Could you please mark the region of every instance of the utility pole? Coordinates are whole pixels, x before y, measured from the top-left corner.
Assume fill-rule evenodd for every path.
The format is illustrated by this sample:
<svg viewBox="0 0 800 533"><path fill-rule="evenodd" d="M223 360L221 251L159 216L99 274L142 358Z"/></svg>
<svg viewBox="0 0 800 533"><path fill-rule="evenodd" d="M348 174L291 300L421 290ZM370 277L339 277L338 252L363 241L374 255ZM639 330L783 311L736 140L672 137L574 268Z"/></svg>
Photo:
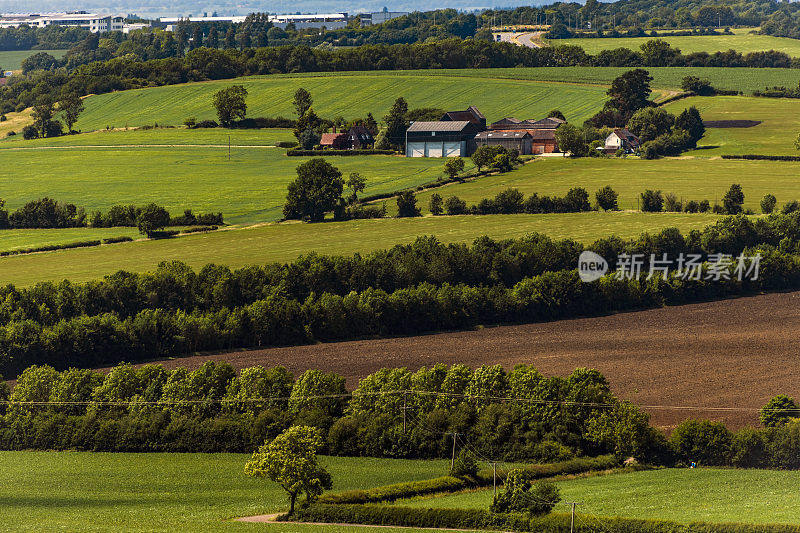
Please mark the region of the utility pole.
<svg viewBox="0 0 800 533"><path fill-rule="evenodd" d="M406 431L406 412L409 407L407 407L407 391L403 391L403 408L402 406L403 413L403 432L405 435Z"/></svg>
<svg viewBox="0 0 800 533"><path fill-rule="evenodd" d="M228 160L230 163L231 157L231 137L229 133L228 138Z"/></svg>
<svg viewBox="0 0 800 533"><path fill-rule="evenodd" d="M454 467L455 454L456 448L456 436L460 434L460 433L453 432L451 434L453 438L452 456L451 459L451 472Z"/></svg>
<svg viewBox="0 0 800 533"><path fill-rule="evenodd" d="M570 533L574 533L575 510L575 506L583 504L580 502L564 502L571 506L571 516L570 529Z"/></svg>

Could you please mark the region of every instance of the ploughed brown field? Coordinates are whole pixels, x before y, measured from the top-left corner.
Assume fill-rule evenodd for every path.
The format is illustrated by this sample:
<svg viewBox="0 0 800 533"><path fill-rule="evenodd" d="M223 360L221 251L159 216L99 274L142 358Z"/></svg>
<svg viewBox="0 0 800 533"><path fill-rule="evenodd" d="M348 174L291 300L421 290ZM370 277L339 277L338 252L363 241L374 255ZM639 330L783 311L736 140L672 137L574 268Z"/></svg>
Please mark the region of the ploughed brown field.
<svg viewBox="0 0 800 533"><path fill-rule="evenodd" d="M618 314L610 316L525 325L495 327L461 332L233 352L174 359L162 362L168 367L186 366L193 369L208 360L225 360L237 367L283 365L297 374L312 367L345 375L349 387L355 387L359 379L382 367L407 367L413 370L432 363L501 364L508 368L520 363L532 364L547 375L566 375L577 367L592 367L603 372L617 395L646 407L655 425L668 429L687 418L707 418L726 421L732 428L758 422L758 409L779 392L800 398L800 291Z"/></svg>

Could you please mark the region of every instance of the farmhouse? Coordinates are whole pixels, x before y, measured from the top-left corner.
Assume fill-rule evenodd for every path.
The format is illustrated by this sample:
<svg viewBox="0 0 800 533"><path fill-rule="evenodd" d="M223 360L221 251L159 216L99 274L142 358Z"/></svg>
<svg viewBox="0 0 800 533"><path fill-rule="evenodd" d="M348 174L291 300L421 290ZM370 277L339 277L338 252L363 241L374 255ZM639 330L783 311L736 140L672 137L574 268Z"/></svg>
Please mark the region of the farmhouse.
<svg viewBox="0 0 800 533"><path fill-rule="evenodd" d="M349 139L347 133L336 133L335 131L332 133L323 133L320 140L320 146L340 150L344 150L349 148Z"/></svg>
<svg viewBox="0 0 800 533"><path fill-rule="evenodd" d="M476 147L475 137L479 130L473 122L465 120L461 121L448 120L429 122L413 122L406 132L406 157L466 157L471 155Z"/></svg>
<svg viewBox="0 0 800 533"><path fill-rule="evenodd" d="M605 139L605 145L602 150L606 153L614 153L621 149L628 153L636 152L641 147L640 139L626 128L617 128Z"/></svg>
<svg viewBox="0 0 800 533"><path fill-rule="evenodd" d="M373 146L375 141L371 132L366 127L358 125L351 128L347 135L348 135L348 139L349 147L353 149L365 149Z"/></svg>
<svg viewBox="0 0 800 533"><path fill-rule="evenodd" d="M501 146L509 150L516 149L520 155L528 155L532 154L532 136L530 132L526 130L500 130L494 131L490 130L481 132L475 137L475 142L478 147L483 146Z"/></svg>

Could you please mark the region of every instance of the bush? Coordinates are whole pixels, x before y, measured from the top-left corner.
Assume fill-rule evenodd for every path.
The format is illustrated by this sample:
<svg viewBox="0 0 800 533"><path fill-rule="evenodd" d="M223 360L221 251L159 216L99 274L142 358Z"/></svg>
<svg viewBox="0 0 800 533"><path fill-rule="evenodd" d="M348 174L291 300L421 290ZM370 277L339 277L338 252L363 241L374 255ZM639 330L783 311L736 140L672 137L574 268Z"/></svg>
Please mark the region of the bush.
<svg viewBox="0 0 800 533"><path fill-rule="evenodd" d="M687 462L695 462L702 465L719 466L728 464L731 451L732 435L722 423L712 422L705 420L687 420L677 426L670 436L670 442L678 457Z"/></svg>
<svg viewBox="0 0 800 533"><path fill-rule="evenodd" d="M796 200L788 202L782 207L781 212L783 214L790 214L795 212L800 211L800 203Z"/></svg>
<svg viewBox="0 0 800 533"><path fill-rule="evenodd" d="M29 125L24 127L22 131L23 139L28 140L35 139L39 137L39 131L33 126Z"/></svg>
<svg viewBox="0 0 800 533"><path fill-rule="evenodd" d="M450 471L450 475L457 478L474 478L477 474L479 469L478 464L473 454L465 449L462 449L454 460L453 465Z"/></svg>
<svg viewBox="0 0 800 533"><path fill-rule="evenodd" d="M430 199L429 204L429 210L434 216L442 215L444 211L443 208L443 200L441 196L437 193L433 193Z"/></svg>
<svg viewBox="0 0 800 533"><path fill-rule="evenodd" d="M417 201L413 191L402 191L397 198L397 205L398 211L397 216L398 218L407 217L416 217L421 216L421 212L417 205Z"/></svg>
<svg viewBox="0 0 800 533"><path fill-rule="evenodd" d="M126 242L130 242L134 239L128 236L121 236L119 237L112 237L103 239L102 242L104 244L112 244Z"/></svg>
<svg viewBox="0 0 800 533"><path fill-rule="evenodd" d="M468 213L466 201L463 200L456 196L450 196L445 202L445 210L448 215L462 215Z"/></svg>
<svg viewBox="0 0 800 533"><path fill-rule="evenodd" d="M654 191L649 189L641 193L641 210L644 212L660 212L663 210L664 198L660 190Z"/></svg>
<svg viewBox="0 0 800 533"><path fill-rule="evenodd" d="M777 201L774 195L770 194L766 194L762 199L760 203L760 206L763 214L770 214L774 211Z"/></svg>
<svg viewBox="0 0 800 533"><path fill-rule="evenodd" d="M596 192L596 200L599 207L605 211L614 210L618 210L618 194L612 189L610 185L607 185Z"/></svg>
<svg viewBox="0 0 800 533"><path fill-rule="evenodd" d="M526 512L531 516L537 516L549 513L560 499L560 493L555 485L546 481L535 482L523 469L510 471L504 481L503 490L495 495L489 510L495 513Z"/></svg>
<svg viewBox="0 0 800 533"><path fill-rule="evenodd" d="M220 126L219 125L216 121L212 120L202 120L204 121L197 122L194 127L197 128L205 128L203 129L217 128Z"/></svg>
<svg viewBox="0 0 800 533"><path fill-rule="evenodd" d="M683 210L683 206L674 193L669 193L665 195L664 204L664 211L669 212L680 212Z"/></svg>

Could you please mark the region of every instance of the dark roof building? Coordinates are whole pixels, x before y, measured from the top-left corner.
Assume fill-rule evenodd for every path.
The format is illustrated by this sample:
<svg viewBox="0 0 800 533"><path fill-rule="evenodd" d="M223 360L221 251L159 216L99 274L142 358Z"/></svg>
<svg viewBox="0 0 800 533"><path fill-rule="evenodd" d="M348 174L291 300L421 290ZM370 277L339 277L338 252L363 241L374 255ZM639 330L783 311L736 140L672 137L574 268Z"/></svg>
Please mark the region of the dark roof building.
<svg viewBox="0 0 800 533"><path fill-rule="evenodd" d="M526 130L489 130L477 134L475 138L477 146L502 146L508 150L515 149L521 155L528 155L532 153L532 137L530 132Z"/></svg>
<svg viewBox="0 0 800 533"><path fill-rule="evenodd" d="M603 150L607 153L614 153L621 149L627 152L635 152L641 147L640 139L626 128L617 128L606 138Z"/></svg>
<svg viewBox="0 0 800 533"><path fill-rule="evenodd" d="M413 122L406 132L406 157L466 157L472 154L476 146L475 141L475 136L479 131L478 127L471 121L436 121L432 122Z"/></svg>
<svg viewBox="0 0 800 533"><path fill-rule="evenodd" d="M513 117L507 117L491 124L489 128L493 130L503 130L514 129L518 128L522 121L517 119Z"/></svg>
<svg viewBox="0 0 800 533"><path fill-rule="evenodd" d="M474 106L470 106L467 110L461 111L451 111L446 113L441 119L441 121L453 121L458 122L467 121L472 123L478 127L479 131L482 131L486 129L487 122L485 116Z"/></svg>
<svg viewBox="0 0 800 533"><path fill-rule="evenodd" d="M328 146L335 149L345 149L349 148L348 144L348 134L344 133L337 133L326 133L322 134L320 142L320 146Z"/></svg>
<svg viewBox="0 0 800 533"><path fill-rule="evenodd" d="M353 149L364 149L373 146L375 141L372 135L368 129L360 124L351 128L347 135L350 147Z"/></svg>

